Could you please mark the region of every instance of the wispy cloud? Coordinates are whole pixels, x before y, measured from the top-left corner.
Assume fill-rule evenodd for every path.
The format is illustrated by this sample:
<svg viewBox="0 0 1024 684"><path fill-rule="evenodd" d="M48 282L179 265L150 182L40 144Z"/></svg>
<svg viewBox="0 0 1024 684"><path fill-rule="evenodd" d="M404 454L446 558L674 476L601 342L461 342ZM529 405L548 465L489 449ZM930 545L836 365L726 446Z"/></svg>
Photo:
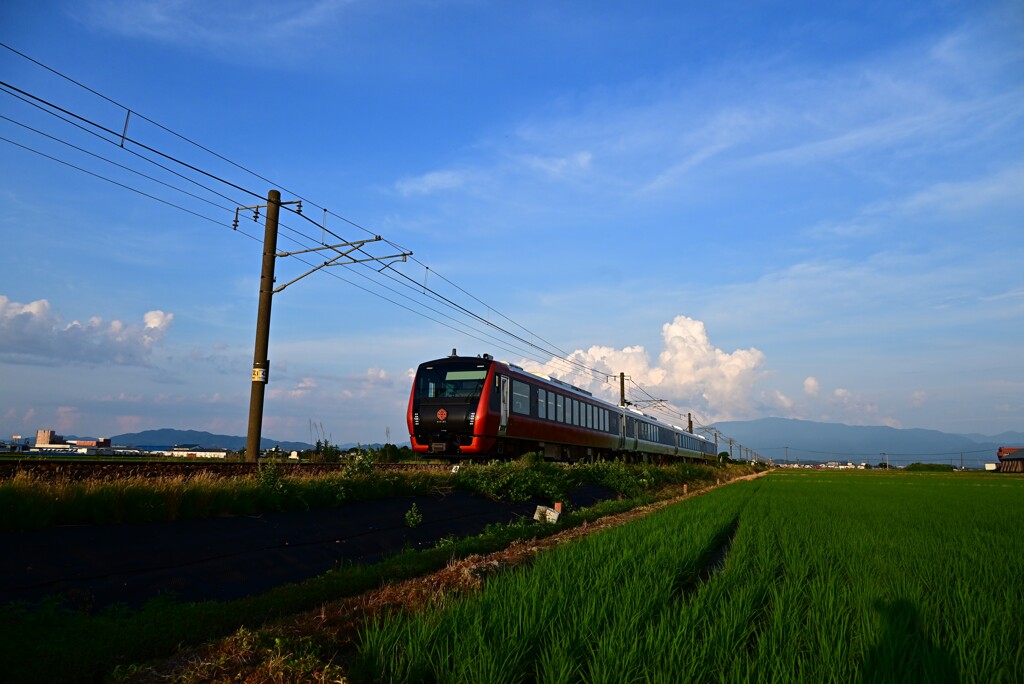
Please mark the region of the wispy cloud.
<svg viewBox="0 0 1024 684"><path fill-rule="evenodd" d="M560 178L577 173L586 171L590 166L593 156L590 152L583 151L560 157L545 157L529 155L522 158L522 163L529 167L536 169L553 178Z"/></svg>
<svg viewBox="0 0 1024 684"><path fill-rule="evenodd" d="M404 178L395 182L395 188L402 196L426 195L461 188L466 184L466 176L464 172L449 170L438 170L414 177Z"/></svg>
<svg viewBox="0 0 1024 684"><path fill-rule="evenodd" d="M356 4L357 0L288 0L271 2L267 0L230 0L213 4L199 0L91 0L73 8L71 12L85 24L113 33L171 44L215 50L219 52L242 50L247 53L259 53L266 44L288 44L291 50L303 45L303 36L315 29L324 29L337 22L346 6ZM282 51L274 51L275 55L282 56Z"/></svg>
<svg viewBox="0 0 1024 684"><path fill-rule="evenodd" d="M922 39L915 49L875 54L816 73L796 65L724 63L699 75L664 73L645 86L629 84L614 92L577 95L574 108L561 103L548 115L540 110L514 129L471 149L494 151L493 159L466 159L500 185L534 182L530 170L549 175L570 168L576 150L586 150L590 194L610 202L629 196L647 201L661 194L668 196L692 183L702 188L723 177L834 165L883 178L904 173L900 155L891 156L893 149L913 149L915 158L957 153L963 158L973 156L972 149L1011 134L1024 116L1024 89L978 75L995 69L983 43L985 36L968 33L958 34L955 58L950 56L949 35Z"/></svg>
<svg viewBox="0 0 1024 684"><path fill-rule="evenodd" d="M969 180L938 182L896 203L892 209L904 215L924 215L945 220L959 220L995 210L1024 209L1024 166L1015 165L982 177ZM880 208L876 213L883 213L886 208ZM1024 92L1020 96L1024 101Z"/></svg>

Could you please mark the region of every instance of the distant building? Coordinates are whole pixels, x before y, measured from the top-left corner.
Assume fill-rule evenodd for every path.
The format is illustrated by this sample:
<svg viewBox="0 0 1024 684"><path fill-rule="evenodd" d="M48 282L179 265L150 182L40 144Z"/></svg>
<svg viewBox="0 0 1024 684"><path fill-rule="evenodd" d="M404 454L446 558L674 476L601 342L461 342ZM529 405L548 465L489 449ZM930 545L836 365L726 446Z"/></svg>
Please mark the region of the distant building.
<svg viewBox="0 0 1024 684"><path fill-rule="evenodd" d="M999 468L1000 472L1024 472L1024 447L999 447L997 451L997 455L999 462Z"/></svg>
<svg viewBox="0 0 1024 684"><path fill-rule="evenodd" d="M91 439L69 440L49 429L42 429L36 431L36 441L32 450L35 452L54 453L52 452L71 453L93 456L98 455L111 455L113 451L110 438Z"/></svg>
<svg viewBox="0 0 1024 684"><path fill-rule="evenodd" d="M75 446L67 442L64 437L55 433L55 431L46 429L41 429L36 431L36 440L32 451L37 452L55 453L53 452L66 453L77 451Z"/></svg>
<svg viewBox="0 0 1024 684"><path fill-rule="evenodd" d="M229 450L217 447L208 448L195 445L176 445L169 451L163 452L169 456L183 458L226 458L228 451Z"/></svg>
<svg viewBox="0 0 1024 684"><path fill-rule="evenodd" d="M23 439L21 435L13 435L10 442L0 442L0 452L7 453L21 453L27 451L29 447L28 439Z"/></svg>
<svg viewBox="0 0 1024 684"><path fill-rule="evenodd" d="M93 440L73 440L70 442L79 447L106 448L111 448L111 438L100 438Z"/></svg>
<svg viewBox="0 0 1024 684"><path fill-rule="evenodd" d="M39 429L41 430L37 430L35 445L36 447L57 446L67 446L62 435L57 435L54 430Z"/></svg>

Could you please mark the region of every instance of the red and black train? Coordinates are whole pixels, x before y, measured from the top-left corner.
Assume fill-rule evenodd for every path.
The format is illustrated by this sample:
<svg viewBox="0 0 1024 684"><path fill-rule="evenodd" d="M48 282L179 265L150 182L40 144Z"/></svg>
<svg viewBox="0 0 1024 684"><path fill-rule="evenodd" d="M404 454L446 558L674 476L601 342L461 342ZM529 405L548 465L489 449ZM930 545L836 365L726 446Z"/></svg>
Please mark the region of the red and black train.
<svg viewBox="0 0 1024 684"><path fill-rule="evenodd" d="M464 357L453 355L419 365L412 388L407 417L413 451L442 457L476 459L513 458L528 452L539 452L547 459L572 462L592 458L622 458L663 462L675 459L710 460L717 456L714 442L630 408L624 408L594 397L591 393L555 379L529 373L516 365L495 361L490 355Z"/></svg>

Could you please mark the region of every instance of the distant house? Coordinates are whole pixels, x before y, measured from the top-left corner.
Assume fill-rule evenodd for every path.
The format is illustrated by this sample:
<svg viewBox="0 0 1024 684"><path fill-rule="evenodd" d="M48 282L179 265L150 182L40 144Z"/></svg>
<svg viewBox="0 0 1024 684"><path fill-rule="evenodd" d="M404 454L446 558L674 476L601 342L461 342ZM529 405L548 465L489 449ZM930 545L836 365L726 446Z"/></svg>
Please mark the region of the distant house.
<svg viewBox="0 0 1024 684"><path fill-rule="evenodd" d="M999 468L1000 472L1024 472L1024 447L999 447L997 451L997 456L999 460Z"/></svg>

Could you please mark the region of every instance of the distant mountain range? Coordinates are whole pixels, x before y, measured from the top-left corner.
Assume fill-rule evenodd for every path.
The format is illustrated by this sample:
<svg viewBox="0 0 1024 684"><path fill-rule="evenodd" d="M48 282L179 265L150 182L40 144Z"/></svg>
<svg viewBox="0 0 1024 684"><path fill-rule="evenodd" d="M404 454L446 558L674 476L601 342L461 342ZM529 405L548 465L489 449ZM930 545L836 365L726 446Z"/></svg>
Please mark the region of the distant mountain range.
<svg viewBox="0 0 1024 684"><path fill-rule="evenodd" d="M960 465L961 454L965 466L975 467L984 462L995 462L998 446L1024 446L1024 432L1007 432L992 436L976 434L960 435L922 429L899 429L882 426L859 426L777 418L766 418L752 421L732 421L716 423L713 427L734 441L778 462L787 460L787 446L789 461L814 462L836 461L877 464L887 459L892 465L904 465L915 462L948 463ZM719 443L720 450L728 450L728 443Z"/></svg>
<svg viewBox="0 0 1024 684"><path fill-rule="evenodd" d="M720 422L713 425L723 436L774 461L826 462L831 461L867 462L874 465L887 459L892 465L904 465L915 462L950 463L959 466L962 453L965 466L979 467L980 463L996 461L996 451L999 446L1024 446L1024 432L1008 432L992 436L974 434L960 435L922 429L898 429L882 426L859 426L777 418L766 418L757 420ZM176 445L193 445L240 450L245 448L246 438L191 430L160 429L117 435L111 438L113 445L155 449L168 449ZM260 448L269 449L277 446L286 451L312 449L313 445L302 442L280 441L263 437ZM719 442L719 451L729 451L728 442ZM344 449L355 447L356 442L338 445ZM741 454L736 450L733 457L740 458ZM375 448L381 445L363 444Z"/></svg>
<svg viewBox="0 0 1024 684"><path fill-rule="evenodd" d="M243 436L218 435L203 431L168 429L157 429L111 436L111 445L149 449L169 449L177 445L195 445L208 448L218 447L236 451L245 449L247 438ZM285 451L300 451L314 448L310 444L302 442L279 441L264 437L261 441L261 449L270 449L278 446Z"/></svg>

